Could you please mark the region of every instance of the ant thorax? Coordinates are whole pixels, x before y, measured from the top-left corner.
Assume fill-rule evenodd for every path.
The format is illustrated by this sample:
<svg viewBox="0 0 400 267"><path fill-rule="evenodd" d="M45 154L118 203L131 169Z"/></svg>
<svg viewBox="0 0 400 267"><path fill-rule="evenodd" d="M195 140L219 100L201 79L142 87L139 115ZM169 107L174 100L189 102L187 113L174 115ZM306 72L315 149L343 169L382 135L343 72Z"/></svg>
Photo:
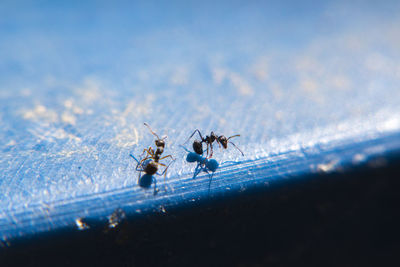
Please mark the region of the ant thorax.
<svg viewBox="0 0 400 267"><path fill-rule="evenodd" d="M159 158L163 152L164 148L162 147L157 147L157 149L155 153L155 159L159 159Z"/></svg>
<svg viewBox="0 0 400 267"><path fill-rule="evenodd" d="M211 132L210 137L211 141L210 139L211 143L214 142L217 138L218 140L218 136L213 132Z"/></svg>
<svg viewBox="0 0 400 267"><path fill-rule="evenodd" d="M208 144L212 144L214 141L218 139L218 136L214 134L216 133L212 132L211 133L209 137L208 135L201 141L208 143Z"/></svg>

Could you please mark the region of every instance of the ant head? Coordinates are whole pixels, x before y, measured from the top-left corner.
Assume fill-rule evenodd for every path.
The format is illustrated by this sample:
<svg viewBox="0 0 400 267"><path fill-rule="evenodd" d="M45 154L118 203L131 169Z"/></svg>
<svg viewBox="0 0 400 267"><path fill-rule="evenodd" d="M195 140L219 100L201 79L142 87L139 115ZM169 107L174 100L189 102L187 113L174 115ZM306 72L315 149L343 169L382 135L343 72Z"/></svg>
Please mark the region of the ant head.
<svg viewBox="0 0 400 267"><path fill-rule="evenodd" d="M218 142L222 145L224 149L227 149L228 141L228 139L224 136L222 135L218 137Z"/></svg>
<svg viewBox="0 0 400 267"><path fill-rule="evenodd" d="M201 155L203 154L203 150L202 143L201 141L195 140L193 143L193 149L197 154Z"/></svg>
<svg viewBox="0 0 400 267"><path fill-rule="evenodd" d="M165 143L164 139L158 139L154 141L156 142L155 143L157 147L161 147L164 148L165 147Z"/></svg>

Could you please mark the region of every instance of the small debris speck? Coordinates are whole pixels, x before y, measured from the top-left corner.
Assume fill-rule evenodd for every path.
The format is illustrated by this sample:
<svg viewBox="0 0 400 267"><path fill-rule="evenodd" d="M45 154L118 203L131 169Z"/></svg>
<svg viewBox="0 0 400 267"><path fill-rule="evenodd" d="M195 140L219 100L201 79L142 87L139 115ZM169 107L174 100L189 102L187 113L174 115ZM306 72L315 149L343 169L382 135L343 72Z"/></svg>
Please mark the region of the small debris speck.
<svg viewBox="0 0 400 267"><path fill-rule="evenodd" d="M337 160L333 160L329 162L324 164L318 164L317 166L317 170L321 172L330 172L334 170L338 162Z"/></svg>
<svg viewBox="0 0 400 267"><path fill-rule="evenodd" d="M76 225L79 230L85 230L90 228L83 220L83 218L79 218L75 220Z"/></svg>
<svg viewBox="0 0 400 267"><path fill-rule="evenodd" d="M127 217L126 216L125 212L121 209L116 209L108 218L108 227L110 228L114 228L118 226L121 222L123 220Z"/></svg>

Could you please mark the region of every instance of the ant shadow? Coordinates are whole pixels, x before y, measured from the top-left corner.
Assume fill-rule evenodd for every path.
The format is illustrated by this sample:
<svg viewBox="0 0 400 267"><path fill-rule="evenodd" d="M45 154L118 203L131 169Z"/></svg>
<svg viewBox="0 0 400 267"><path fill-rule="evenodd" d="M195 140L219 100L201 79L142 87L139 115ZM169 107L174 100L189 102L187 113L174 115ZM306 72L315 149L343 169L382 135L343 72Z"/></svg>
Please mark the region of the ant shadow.
<svg viewBox="0 0 400 267"><path fill-rule="evenodd" d="M151 159L146 160L143 162L142 163L131 154L130 155L137 163L136 170L139 171L138 184L141 187L145 189L149 189L153 183L154 185L154 195L156 195L159 191L159 189L157 187L157 180L154 176L154 175L147 174L141 175L142 171L143 172L143 168L145 168L148 163L151 162ZM163 175L157 172L156 174L161 175ZM142 169L139 169L140 166Z"/></svg>
<svg viewBox="0 0 400 267"><path fill-rule="evenodd" d="M208 174L210 179L208 192L210 192L210 188L213 176L216 170L218 169L219 165L218 161L214 159L209 159L198 154L190 151L184 147L180 146L188 153L186 157L186 161L190 163L198 162L194 172L192 179L195 179L202 171L207 173Z"/></svg>

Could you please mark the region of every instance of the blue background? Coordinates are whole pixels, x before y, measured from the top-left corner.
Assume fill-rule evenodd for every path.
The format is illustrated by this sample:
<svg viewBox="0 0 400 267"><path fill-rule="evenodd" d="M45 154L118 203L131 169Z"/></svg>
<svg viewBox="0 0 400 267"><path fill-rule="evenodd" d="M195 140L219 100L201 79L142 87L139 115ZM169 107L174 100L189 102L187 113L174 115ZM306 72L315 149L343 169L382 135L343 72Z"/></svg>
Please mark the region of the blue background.
<svg viewBox="0 0 400 267"><path fill-rule="evenodd" d="M383 155L383 160L372 164L384 164L385 155L400 148L400 21L399 17L400 5L397 1L351 1L292 1L222 1L216 4L211 1L192 2L182 1L165 2L51 1L1 1L0 10L0 233L3 240L67 226L77 228L79 218L106 218L118 207L133 215L156 211L164 207L181 205L234 191L244 191L255 186L271 186L273 181L282 181L312 173L336 171L368 161L372 157ZM215 149L214 157L221 165L214 175L209 194L209 176L203 173L192 179L196 164L185 162L187 152L180 147L197 127L205 134L211 131L228 136L242 134L233 140L245 153L244 158L232 146L227 150ZM153 137L142 123L147 122L160 135L168 134L166 153L177 158L168 171L166 189L162 178L158 178L159 193L154 197L152 190L145 190L137 185L136 163L128 154L139 156L144 149L153 144Z"/></svg>

